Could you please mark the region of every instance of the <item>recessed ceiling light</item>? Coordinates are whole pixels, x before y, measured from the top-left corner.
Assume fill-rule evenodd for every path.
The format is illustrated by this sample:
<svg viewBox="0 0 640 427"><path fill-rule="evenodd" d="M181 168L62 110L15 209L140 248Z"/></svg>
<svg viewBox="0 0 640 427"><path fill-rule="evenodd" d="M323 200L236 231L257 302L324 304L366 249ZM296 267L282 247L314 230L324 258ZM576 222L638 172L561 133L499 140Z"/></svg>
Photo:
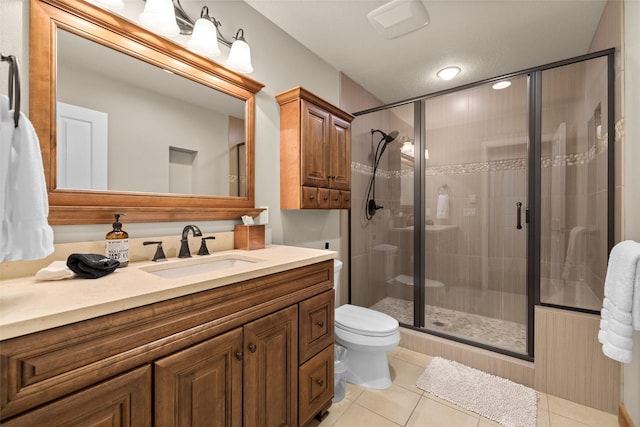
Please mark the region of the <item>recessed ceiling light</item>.
<svg viewBox="0 0 640 427"><path fill-rule="evenodd" d="M443 69L440 70L436 73L439 78L443 80L450 80L457 76L461 71L461 68L460 68L456 66L451 66L453 67L447 67Z"/></svg>
<svg viewBox="0 0 640 427"><path fill-rule="evenodd" d="M368 13L367 17L372 26L380 33L388 39L392 39L414 31L425 26L429 23L429 17L422 0L393 0Z"/></svg>
<svg viewBox="0 0 640 427"><path fill-rule="evenodd" d="M511 82L507 80L506 80L495 83L492 87L493 89L498 90L506 88L510 86L511 84Z"/></svg>

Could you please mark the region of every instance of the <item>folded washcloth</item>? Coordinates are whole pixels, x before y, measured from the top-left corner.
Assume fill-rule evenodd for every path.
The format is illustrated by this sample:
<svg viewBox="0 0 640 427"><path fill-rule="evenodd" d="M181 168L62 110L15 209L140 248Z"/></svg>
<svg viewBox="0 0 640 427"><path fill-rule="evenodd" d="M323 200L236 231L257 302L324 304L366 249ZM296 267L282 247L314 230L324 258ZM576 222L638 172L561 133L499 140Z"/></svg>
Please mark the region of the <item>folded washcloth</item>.
<svg viewBox="0 0 640 427"><path fill-rule="evenodd" d="M97 254L71 254L67 260L67 266L80 277L84 278L95 279L111 273L120 265L119 261Z"/></svg>
<svg viewBox="0 0 640 427"><path fill-rule="evenodd" d="M35 276L37 280L45 281L50 280L59 280L71 278L75 277L75 273L67 267L66 261L53 261L50 265L41 269L37 272Z"/></svg>

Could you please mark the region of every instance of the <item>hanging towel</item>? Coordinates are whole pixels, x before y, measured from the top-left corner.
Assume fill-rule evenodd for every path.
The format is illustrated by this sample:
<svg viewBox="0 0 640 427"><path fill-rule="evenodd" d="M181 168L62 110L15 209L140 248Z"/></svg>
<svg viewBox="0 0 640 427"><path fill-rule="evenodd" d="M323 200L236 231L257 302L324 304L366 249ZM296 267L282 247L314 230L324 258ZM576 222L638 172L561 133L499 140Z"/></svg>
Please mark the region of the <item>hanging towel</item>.
<svg viewBox="0 0 640 427"><path fill-rule="evenodd" d="M13 112L9 110L9 99L3 94L0 98L0 256L0 262L15 260L31 260L44 258L53 252L53 231L47 222L48 212L48 200L39 141L31 122L21 113L18 127L14 127Z"/></svg>
<svg viewBox="0 0 640 427"><path fill-rule="evenodd" d="M569 280L571 268L573 266L584 265L586 261L586 253L585 249L586 243L585 238L587 229L583 226L576 226L571 229L568 242L567 251L562 276L563 280Z"/></svg>
<svg viewBox="0 0 640 427"><path fill-rule="evenodd" d="M449 196L445 194L442 194L438 196L437 203L437 218L440 219L448 219L449 217Z"/></svg>
<svg viewBox="0 0 640 427"><path fill-rule="evenodd" d="M597 338L603 345L602 351L606 356L623 363L630 363L632 359L633 330L640 330L640 243L629 240L617 244L611 251L605 282L603 306L601 313L600 330Z"/></svg>

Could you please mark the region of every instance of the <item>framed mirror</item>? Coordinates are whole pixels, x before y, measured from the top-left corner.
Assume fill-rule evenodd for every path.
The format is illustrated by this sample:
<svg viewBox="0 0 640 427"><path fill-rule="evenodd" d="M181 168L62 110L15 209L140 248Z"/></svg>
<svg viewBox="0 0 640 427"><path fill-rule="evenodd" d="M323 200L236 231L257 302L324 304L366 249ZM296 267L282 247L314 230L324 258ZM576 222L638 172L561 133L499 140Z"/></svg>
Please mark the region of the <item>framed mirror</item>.
<svg viewBox="0 0 640 427"><path fill-rule="evenodd" d="M30 94L31 120L40 139L49 198L51 224L111 223L113 212L126 213L128 222L236 219L243 215L257 215L260 210L254 207L254 115L255 95L264 85L223 67L109 12L80 0L31 0Z"/></svg>

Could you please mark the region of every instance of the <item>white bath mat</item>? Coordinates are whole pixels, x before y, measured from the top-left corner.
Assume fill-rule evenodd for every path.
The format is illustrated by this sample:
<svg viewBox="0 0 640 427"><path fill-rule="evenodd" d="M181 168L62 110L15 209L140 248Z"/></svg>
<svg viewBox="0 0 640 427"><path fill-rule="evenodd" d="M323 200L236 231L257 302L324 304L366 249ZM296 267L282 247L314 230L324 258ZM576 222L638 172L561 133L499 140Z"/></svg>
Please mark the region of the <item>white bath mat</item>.
<svg viewBox="0 0 640 427"><path fill-rule="evenodd" d="M513 427L536 427L537 397L535 390L509 380L492 375L447 359L434 357L415 385L420 388L441 398L498 423L504 426Z"/></svg>

